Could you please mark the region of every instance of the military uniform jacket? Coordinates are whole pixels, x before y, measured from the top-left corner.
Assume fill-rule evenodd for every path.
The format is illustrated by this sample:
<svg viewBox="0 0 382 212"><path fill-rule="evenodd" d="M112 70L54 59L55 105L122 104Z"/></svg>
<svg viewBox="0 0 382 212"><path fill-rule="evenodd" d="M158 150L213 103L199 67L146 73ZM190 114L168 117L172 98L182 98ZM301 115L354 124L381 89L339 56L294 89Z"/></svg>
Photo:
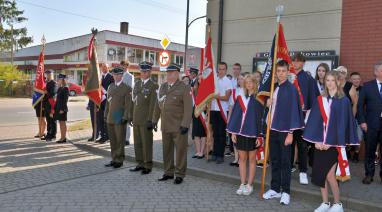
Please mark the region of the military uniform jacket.
<svg viewBox="0 0 382 212"><path fill-rule="evenodd" d="M157 93L158 85L150 79L144 84L143 80L138 81L135 85L133 92L133 124L136 125L146 125L148 121L152 121L153 115L154 110L157 99Z"/></svg>
<svg viewBox="0 0 382 212"><path fill-rule="evenodd" d="M158 94L158 100L154 111L153 120L156 124L161 116L161 130L164 132L179 132L179 128L182 126L183 127L189 128L192 118L192 99L190 91L190 86L185 84L181 81L177 80L170 89L167 82L161 85Z"/></svg>
<svg viewBox="0 0 382 212"><path fill-rule="evenodd" d="M107 102L106 106L105 111L106 122L109 124L121 124L122 120L122 119L127 120L131 120L132 114L132 91L131 87L127 86L126 84L122 83L118 86L114 83L112 83L109 87L107 93Z"/></svg>

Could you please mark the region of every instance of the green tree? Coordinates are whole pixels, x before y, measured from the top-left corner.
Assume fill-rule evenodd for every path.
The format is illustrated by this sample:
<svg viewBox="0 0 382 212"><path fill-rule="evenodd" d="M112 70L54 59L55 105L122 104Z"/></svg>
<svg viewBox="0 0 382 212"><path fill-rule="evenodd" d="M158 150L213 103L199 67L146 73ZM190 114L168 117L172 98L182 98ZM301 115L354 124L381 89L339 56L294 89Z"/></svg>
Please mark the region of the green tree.
<svg viewBox="0 0 382 212"><path fill-rule="evenodd" d="M21 23L27 20L27 18L23 17L24 11L18 9L17 6L16 1L12 0L0 0L0 51L11 51L12 62L13 64L13 52L15 49L22 48L33 42L33 39L27 35L27 27L15 28L15 24Z"/></svg>
<svg viewBox="0 0 382 212"><path fill-rule="evenodd" d="M0 63L0 82L1 80L4 84L5 89L6 88L10 86L13 81L22 81L26 79L28 77L23 72L18 70L16 66L9 64L4 63Z"/></svg>

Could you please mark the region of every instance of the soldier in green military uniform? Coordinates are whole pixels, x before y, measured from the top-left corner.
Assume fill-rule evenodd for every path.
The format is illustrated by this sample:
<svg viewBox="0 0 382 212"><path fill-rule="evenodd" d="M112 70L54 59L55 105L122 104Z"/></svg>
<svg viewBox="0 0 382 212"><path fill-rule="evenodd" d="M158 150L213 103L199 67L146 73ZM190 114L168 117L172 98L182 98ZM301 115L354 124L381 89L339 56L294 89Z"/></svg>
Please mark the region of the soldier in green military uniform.
<svg viewBox="0 0 382 212"><path fill-rule="evenodd" d="M123 69L118 67L112 70L114 81L109 87L107 91L107 101L105 109L105 115L110 141L112 161L104 166L118 168L122 166L125 158L124 145L125 141L126 129L126 124L131 123L132 111L132 88L122 82Z"/></svg>
<svg viewBox="0 0 382 212"><path fill-rule="evenodd" d="M135 84L133 92L133 126L134 146L136 162L139 164L134 168L130 169L130 171L135 172L141 171L142 174L150 174L152 167L153 143L153 128L156 132L156 128L152 121L154 108L157 100L157 92L158 86L155 82L150 79L151 73L152 64L147 62L141 62L140 65L141 77L140 75L141 80L136 83Z"/></svg>
<svg viewBox="0 0 382 212"><path fill-rule="evenodd" d="M185 84L179 80L180 66L175 64L172 64L166 68L167 82L161 85L158 95L158 101L154 111L153 122L155 126L161 116L161 125L163 149L164 175L158 181L165 181L174 178L174 173L176 177L173 183L178 184L182 183L186 173L187 165L188 128L189 128L192 118L192 100L190 86ZM174 167L174 146L176 151L176 163Z"/></svg>

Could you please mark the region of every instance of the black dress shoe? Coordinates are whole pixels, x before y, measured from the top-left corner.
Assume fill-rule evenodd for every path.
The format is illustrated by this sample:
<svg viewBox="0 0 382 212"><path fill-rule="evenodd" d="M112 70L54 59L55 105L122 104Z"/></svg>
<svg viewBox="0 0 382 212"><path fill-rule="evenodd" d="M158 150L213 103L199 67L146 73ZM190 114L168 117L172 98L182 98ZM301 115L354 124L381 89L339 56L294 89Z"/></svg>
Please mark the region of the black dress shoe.
<svg viewBox="0 0 382 212"><path fill-rule="evenodd" d="M232 162L228 165L233 166L239 167L237 166L239 166L238 162Z"/></svg>
<svg viewBox="0 0 382 212"><path fill-rule="evenodd" d="M96 140L92 137L87 140L88 141L90 142Z"/></svg>
<svg viewBox="0 0 382 212"><path fill-rule="evenodd" d="M123 163L121 163L115 162L113 166L113 168L119 168L123 166Z"/></svg>
<svg viewBox="0 0 382 212"><path fill-rule="evenodd" d="M95 142L98 143L102 144L106 142L106 139L102 138L97 139Z"/></svg>
<svg viewBox="0 0 382 212"><path fill-rule="evenodd" d="M193 154L192 158L198 158L200 156L194 155Z"/></svg>
<svg viewBox="0 0 382 212"><path fill-rule="evenodd" d="M200 156L198 156L197 159L202 159L206 156L204 155Z"/></svg>
<svg viewBox="0 0 382 212"><path fill-rule="evenodd" d="M183 178L179 177L176 177L175 181L174 179L174 184L181 184L183 182Z"/></svg>
<svg viewBox="0 0 382 212"><path fill-rule="evenodd" d="M142 170L145 168L141 166L137 166L128 170L132 172L137 172Z"/></svg>
<svg viewBox="0 0 382 212"><path fill-rule="evenodd" d="M125 140L125 146L131 145L130 144L129 140L128 139L126 142Z"/></svg>
<svg viewBox="0 0 382 212"><path fill-rule="evenodd" d="M114 161L110 161L110 163L106 164L105 163L105 167L110 167L114 166L115 162Z"/></svg>
<svg viewBox="0 0 382 212"><path fill-rule="evenodd" d="M158 181L166 181L170 179L174 179L174 176L163 175L162 178L158 179Z"/></svg>
<svg viewBox="0 0 382 212"><path fill-rule="evenodd" d="M56 141L56 143L66 143L68 141L65 139L63 140Z"/></svg>
<svg viewBox="0 0 382 212"><path fill-rule="evenodd" d="M363 184L371 184L372 181L373 183L373 178L369 176L366 176L362 181Z"/></svg>
<svg viewBox="0 0 382 212"><path fill-rule="evenodd" d="M142 175L146 175L150 173L151 173L151 169L144 168L141 173Z"/></svg>
<svg viewBox="0 0 382 212"><path fill-rule="evenodd" d="M42 140L46 140L46 135L44 135L39 139Z"/></svg>

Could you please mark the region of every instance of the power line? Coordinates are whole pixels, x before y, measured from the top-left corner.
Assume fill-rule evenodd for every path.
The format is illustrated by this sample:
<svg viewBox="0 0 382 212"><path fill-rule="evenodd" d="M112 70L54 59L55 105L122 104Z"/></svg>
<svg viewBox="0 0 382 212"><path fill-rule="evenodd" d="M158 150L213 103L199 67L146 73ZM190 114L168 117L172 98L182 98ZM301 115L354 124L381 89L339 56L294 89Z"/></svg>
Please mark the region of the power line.
<svg viewBox="0 0 382 212"><path fill-rule="evenodd" d="M83 18L97 21L106 23L119 24L121 23L117 22L110 20L102 19L95 17L89 16L71 12L69 11L49 7L42 5L24 1L20 0L17 0L18 2L36 7L52 11L58 12L63 14L75 16ZM140 27L135 26L131 26L131 28L134 28L140 30L157 34L164 34L166 33L156 31L152 31L151 29ZM181 35L169 34L170 35L176 37L182 37Z"/></svg>

